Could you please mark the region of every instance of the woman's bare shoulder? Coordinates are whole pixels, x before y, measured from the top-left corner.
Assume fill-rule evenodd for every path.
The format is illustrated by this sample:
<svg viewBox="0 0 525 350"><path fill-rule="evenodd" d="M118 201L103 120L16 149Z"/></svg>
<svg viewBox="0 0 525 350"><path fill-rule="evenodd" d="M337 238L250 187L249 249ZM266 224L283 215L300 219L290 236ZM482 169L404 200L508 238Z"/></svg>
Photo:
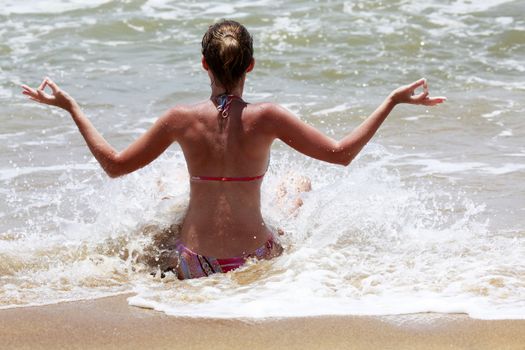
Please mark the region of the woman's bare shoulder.
<svg viewBox="0 0 525 350"><path fill-rule="evenodd" d="M209 106L209 101L202 101L197 103L191 104L178 104L168 109L165 114L167 118L169 123L183 124L191 122L196 120L198 116L203 114Z"/></svg>
<svg viewBox="0 0 525 350"><path fill-rule="evenodd" d="M251 112L258 117L262 117L267 120L277 118L286 110L281 106L275 103L271 102L261 102L257 103L249 104Z"/></svg>
<svg viewBox="0 0 525 350"><path fill-rule="evenodd" d="M281 106L275 103L269 102L261 102L248 105L251 116L252 125L258 130L264 134L270 135L274 138L277 133L277 129L282 127L282 118L286 118L285 114L287 110Z"/></svg>

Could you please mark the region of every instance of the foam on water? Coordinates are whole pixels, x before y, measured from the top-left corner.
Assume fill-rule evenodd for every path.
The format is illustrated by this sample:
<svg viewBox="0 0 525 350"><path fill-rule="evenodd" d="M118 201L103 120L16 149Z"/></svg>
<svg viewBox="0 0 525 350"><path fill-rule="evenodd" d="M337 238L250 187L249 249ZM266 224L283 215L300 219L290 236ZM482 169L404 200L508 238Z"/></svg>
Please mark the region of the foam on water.
<svg viewBox="0 0 525 350"><path fill-rule="evenodd" d="M522 237L487 231L487 223L480 218L485 208L458 194L428 187L410 187L403 182L397 173L383 166L394 156L373 144L353 167L343 168L292 157L287 153L275 152L263 186L263 210L270 225L283 228L286 233L281 239L286 249L284 255L271 261L253 262L235 272L199 280L179 281L170 273L165 279L151 277L159 251L155 244L169 226L181 221L187 204L188 178L180 153L163 158L156 167L114 182L96 181L86 188L71 175L61 177L66 186L47 197L49 203L68 197L69 209L56 207L50 215L55 227L52 237L37 224L27 226L34 231L3 233L0 242L2 284L0 290L0 302L3 308L101 296L132 291L138 294L130 299L130 304L159 310L171 315L213 317L271 317L340 314L391 314L434 311L443 312L466 312L477 318L521 318L525 313L523 298L516 291L523 290L524 284L519 275L523 269ZM297 179L308 177L312 183L312 191L304 193L297 192ZM293 203L298 196L305 203L298 211L292 211ZM74 200L67 194L70 190L78 194ZM89 220L84 214L93 212Z"/></svg>
<svg viewBox="0 0 525 350"><path fill-rule="evenodd" d="M456 194L436 191L430 193L424 188L407 188L396 174L385 170L375 162L360 163L352 169L322 169L318 164L287 161L273 166L265 186L264 206L272 223L284 228L286 235L282 238L286 248L283 256L272 261L251 264L235 272L204 279L180 282L173 277L160 280L139 283L133 288L137 295L129 299L130 304L159 310L171 315L199 317L271 317L342 314L375 315L421 312L465 312L476 318L523 318L525 303L516 290L525 287L519 276L524 266L519 257L525 252L515 247L516 239L486 231L486 223L477 218L485 209ZM289 214L289 204L280 202L271 191L284 179L305 174L312 179L313 191L301 195L305 204L294 214ZM285 186L293 198L293 180ZM375 156L386 157L383 152L377 151ZM293 171L285 170L291 162Z"/></svg>
<svg viewBox="0 0 525 350"><path fill-rule="evenodd" d="M34 2L23 2L15 0L4 0L0 9L0 15L21 14L55 14L67 12L75 10L82 10L95 8L104 4L111 2L113 0L91 0L87 2L83 0L70 0L66 1L60 0L41 0Z"/></svg>

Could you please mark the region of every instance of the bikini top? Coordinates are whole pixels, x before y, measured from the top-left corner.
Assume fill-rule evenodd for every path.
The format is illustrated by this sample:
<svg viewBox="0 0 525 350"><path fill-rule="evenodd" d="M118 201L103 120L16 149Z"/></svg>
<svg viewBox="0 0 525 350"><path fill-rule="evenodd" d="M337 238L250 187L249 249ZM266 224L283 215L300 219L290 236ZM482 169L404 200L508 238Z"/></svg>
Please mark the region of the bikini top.
<svg viewBox="0 0 525 350"><path fill-rule="evenodd" d="M231 94L225 94L227 93L215 97L215 101L217 104L217 109L221 114L222 118L228 118L231 104L234 100L238 100L243 101L241 97ZM263 174L255 176L243 177L226 177L204 176L191 176L190 179L192 180L207 181L253 181L258 180L264 177L266 170Z"/></svg>
<svg viewBox="0 0 525 350"><path fill-rule="evenodd" d="M264 177L265 173L262 174L257 176L249 177L223 177L203 176L191 176L191 180L210 181L225 181L223 182L230 181L254 181L260 179Z"/></svg>

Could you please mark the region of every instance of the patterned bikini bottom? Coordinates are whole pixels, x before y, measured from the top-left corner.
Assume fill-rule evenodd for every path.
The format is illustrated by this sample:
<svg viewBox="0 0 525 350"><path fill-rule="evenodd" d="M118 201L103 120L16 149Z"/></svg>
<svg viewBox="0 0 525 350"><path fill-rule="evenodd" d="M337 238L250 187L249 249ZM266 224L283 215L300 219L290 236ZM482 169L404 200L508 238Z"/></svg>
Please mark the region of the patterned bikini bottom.
<svg viewBox="0 0 525 350"><path fill-rule="evenodd" d="M249 259L255 258L261 260L267 260L280 255L283 250L282 246L272 236L261 246L251 253L239 257L223 258L218 258L200 255L187 248L179 239L176 243L175 248L176 262L173 267L169 269L175 273L180 280L187 279L204 277L216 273L224 273L240 267Z"/></svg>

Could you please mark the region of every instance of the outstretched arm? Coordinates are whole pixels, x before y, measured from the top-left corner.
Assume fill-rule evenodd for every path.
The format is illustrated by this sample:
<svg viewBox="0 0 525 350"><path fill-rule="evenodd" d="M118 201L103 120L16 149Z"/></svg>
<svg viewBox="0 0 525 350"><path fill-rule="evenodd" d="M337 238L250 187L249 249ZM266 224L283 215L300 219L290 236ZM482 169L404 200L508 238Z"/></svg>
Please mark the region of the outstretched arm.
<svg viewBox="0 0 525 350"><path fill-rule="evenodd" d="M176 135L173 121L176 113L173 111L169 111L160 117L149 130L135 141L122 152L117 152L103 137L83 113L75 100L47 77L36 90L26 85L22 85L23 93L36 102L59 107L69 112L92 153L105 171L111 177L117 177L134 171L148 164L160 155L175 139ZM52 96L44 91L47 86L51 88Z"/></svg>
<svg viewBox="0 0 525 350"><path fill-rule="evenodd" d="M302 153L314 158L332 163L348 165L369 141L392 110L397 104L402 103L431 106L439 104L445 101L446 97L429 97L428 87L424 78L413 83L399 88L393 91L368 118L363 121L360 125L339 141L333 139L325 135L318 130L296 118L293 114L283 108L276 106L272 106L271 119L275 136L287 144ZM421 86L425 89L421 94L414 95L415 90Z"/></svg>

